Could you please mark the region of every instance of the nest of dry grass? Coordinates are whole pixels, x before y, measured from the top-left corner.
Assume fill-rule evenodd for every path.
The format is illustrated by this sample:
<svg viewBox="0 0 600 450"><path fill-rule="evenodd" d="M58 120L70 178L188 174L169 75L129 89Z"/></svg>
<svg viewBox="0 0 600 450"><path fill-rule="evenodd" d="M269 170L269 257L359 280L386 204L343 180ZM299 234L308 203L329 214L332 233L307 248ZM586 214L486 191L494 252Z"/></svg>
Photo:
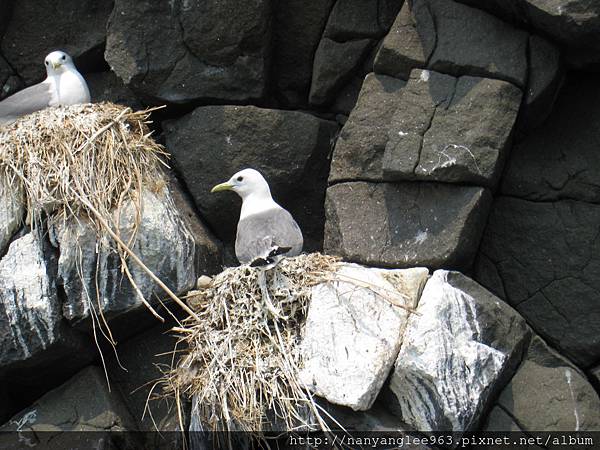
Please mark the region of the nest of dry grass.
<svg viewBox="0 0 600 450"><path fill-rule="evenodd" d="M215 277L207 288L188 294L188 302L196 312L198 319L188 318L178 330L186 350L177 367L167 374L166 391L177 398L181 395L196 399L193 415L206 431L246 431L259 438L274 430L324 429L325 425L318 408L310 394L299 382L297 375L302 363L298 344L301 340L312 286L330 279L336 269L338 258L315 253L285 259L274 269L266 272L245 266L229 268Z"/></svg>
<svg viewBox="0 0 600 450"><path fill-rule="evenodd" d="M8 183L27 206L27 222L35 226L44 215L65 220L71 217L88 216L97 226L98 231L102 231L99 215L112 225L110 211L129 200L137 200L131 195L143 186L151 188L162 181L160 170L168 157L164 149L150 137L151 133L147 127L150 111L134 112L129 108L109 103L96 103L44 109L19 119L0 132L0 169Z"/></svg>
<svg viewBox="0 0 600 450"><path fill-rule="evenodd" d="M193 313L131 250L137 234L142 208L143 189L159 192L167 185L162 170L167 166L168 155L164 148L153 140L148 126L150 114L154 109L136 112L127 107L105 102L48 108L23 117L0 131L0 187L11 192L14 201L25 205L27 213L26 222L33 231L42 231L47 222L52 224L87 219L94 225L99 243L110 237L121 262L121 268L148 309L160 320L164 321L141 294L127 265L131 259L177 303L188 312ZM133 205L135 220L125 243L119 236L118 218L122 207ZM98 310L94 308L93 299L88 298L94 329L97 322L108 341L115 344L97 298Z"/></svg>

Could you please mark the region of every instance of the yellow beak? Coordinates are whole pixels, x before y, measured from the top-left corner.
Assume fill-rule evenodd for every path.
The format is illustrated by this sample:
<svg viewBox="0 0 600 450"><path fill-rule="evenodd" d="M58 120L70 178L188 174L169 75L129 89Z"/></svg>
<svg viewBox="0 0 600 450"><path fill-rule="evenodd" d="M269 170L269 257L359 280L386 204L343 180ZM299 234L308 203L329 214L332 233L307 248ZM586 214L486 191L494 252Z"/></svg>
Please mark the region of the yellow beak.
<svg viewBox="0 0 600 450"><path fill-rule="evenodd" d="M52 66L55 70L59 68L62 65L59 63L52 62L52 64L51 62Z"/></svg>
<svg viewBox="0 0 600 450"><path fill-rule="evenodd" d="M211 193L219 192L222 191L231 190L233 187L233 185L228 182L224 182L215 186L211 189Z"/></svg>

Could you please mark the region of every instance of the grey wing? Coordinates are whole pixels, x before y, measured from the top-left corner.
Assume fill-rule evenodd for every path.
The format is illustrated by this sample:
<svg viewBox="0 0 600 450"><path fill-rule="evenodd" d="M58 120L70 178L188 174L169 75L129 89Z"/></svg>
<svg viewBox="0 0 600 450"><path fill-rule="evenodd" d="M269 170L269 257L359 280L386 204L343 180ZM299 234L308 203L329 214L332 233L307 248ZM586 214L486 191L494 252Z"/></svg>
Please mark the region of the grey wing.
<svg viewBox="0 0 600 450"><path fill-rule="evenodd" d="M242 220L238 223L238 227L235 248L237 259L243 264L248 263L259 257L265 257L276 247L291 247L291 250L284 255L289 256L294 256L300 254L303 244L303 237L299 227L289 212L284 209L277 209L250 216Z"/></svg>
<svg viewBox="0 0 600 450"><path fill-rule="evenodd" d="M12 122L20 117L48 107L52 97L49 84L40 83L24 89L7 98L0 102L0 124L6 124Z"/></svg>

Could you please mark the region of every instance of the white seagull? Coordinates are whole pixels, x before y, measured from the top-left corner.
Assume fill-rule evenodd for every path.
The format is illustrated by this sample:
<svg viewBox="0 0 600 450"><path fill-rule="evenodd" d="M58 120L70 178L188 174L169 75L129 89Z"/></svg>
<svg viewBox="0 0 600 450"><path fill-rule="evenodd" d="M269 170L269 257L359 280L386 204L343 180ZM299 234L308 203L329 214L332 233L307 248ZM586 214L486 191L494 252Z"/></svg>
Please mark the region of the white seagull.
<svg viewBox="0 0 600 450"><path fill-rule="evenodd" d="M8 125L23 116L52 106L65 105L71 105L90 102L90 92L84 79L75 67L71 57L63 51L54 51L45 58L47 77L44 81L26 88L0 102L0 126Z"/></svg>
<svg viewBox="0 0 600 450"><path fill-rule="evenodd" d="M258 266L268 269L273 267L280 261L283 256L295 256L301 253L303 245L303 238L301 230L291 214L273 200L268 183L257 170L248 168L234 174L229 181L217 185L212 188L211 192L217 192L227 190L232 190L242 198L240 217L238 222L235 249L236 256L240 263L252 266Z"/></svg>

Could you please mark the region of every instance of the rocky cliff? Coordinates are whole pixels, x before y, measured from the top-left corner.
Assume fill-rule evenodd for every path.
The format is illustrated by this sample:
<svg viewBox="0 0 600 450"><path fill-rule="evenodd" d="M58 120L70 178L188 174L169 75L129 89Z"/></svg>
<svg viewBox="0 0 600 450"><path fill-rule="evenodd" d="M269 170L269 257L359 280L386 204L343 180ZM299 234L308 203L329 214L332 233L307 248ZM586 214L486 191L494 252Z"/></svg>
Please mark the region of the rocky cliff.
<svg viewBox="0 0 600 450"><path fill-rule="evenodd" d="M209 195L209 187L248 165L264 173L277 200L294 214L305 234L305 249L339 255L346 261L384 269L428 268L432 273L415 305L421 316L381 319L374 343L371 330L353 320L347 305L335 305L338 321L322 323L309 313L307 346L331 352L314 354L303 376L320 384L313 390L334 404L364 411L353 416L362 428L381 422L427 430L513 429L528 431L600 429L600 377L600 121L600 4L584 0L119 0L43 2L3 0L0 4L0 99L44 78L43 57L54 48L69 52L88 81L94 101L107 100L136 107L167 105L153 116L156 135L172 155L174 178L162 198L149 198L137 249L161 277L180 292L193 288L197 276L217 273L224 264L233 264L231 249L239 205L237 198ZM152 421L142 415L148 388L133 396L130 392L159 376L153 365L139 369L175 344L122 281L118 265L82 224L71 224L42 236L21 225L24 212L4 182L0 194L0 423L7 422L1 429L67 422L88 429L151 429ZM117 337L120 363L111 354L107 363L113 390L107 391L90 323L92 313L80 297L89 290L95 291ZM324 363L345 354L318 332L333 328L351 337L353 353L336 368ZM376 347L367 360L373 367L357 371L346 393L336 390L351 361L365 361L363 350ZM175 429L176 423L162 404L155 419L166 429ZM140 272L137 279L147 296L158 291ZM85 249L82 268L75 263L75 241ZM106 422L89 422L87 412L110 414ZM80 394L88 388L102 394L89 399ZM364 315L379 309L365 299ZM96 267L102 267L101 283L91 275Z"/></svg>

